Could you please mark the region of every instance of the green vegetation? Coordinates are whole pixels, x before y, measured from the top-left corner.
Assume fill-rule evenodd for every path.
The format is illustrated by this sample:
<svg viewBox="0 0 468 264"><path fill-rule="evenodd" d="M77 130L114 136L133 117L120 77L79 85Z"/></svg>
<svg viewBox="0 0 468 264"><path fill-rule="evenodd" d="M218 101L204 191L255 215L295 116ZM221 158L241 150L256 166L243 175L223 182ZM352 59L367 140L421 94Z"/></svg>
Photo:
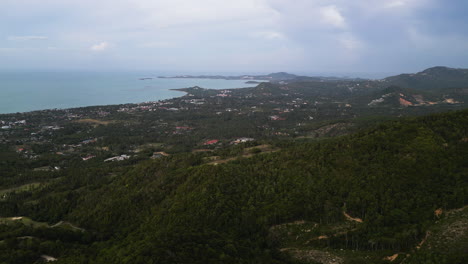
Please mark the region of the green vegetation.
<svg viewBox="0 0 468 264"><path fill-rule="evenodd" d="M448 88L466 88L466 83L468 80L468 69L457 69L438 66L438 67L429 68L419 73L413 74L403 74L396 76L386 78L385 80L391 84L408 88L411 88L427 90L435 89Z"/></svg>
<svg viewBox="0 0 468 264"><path fill-rule="evenodd" d="M1 121L13 123L12 128L0 131L0 263L39 263L57 257L57 263L387 263L466 263L468 175L468 110L448 111L466 107L458 97L449 102L436 91L423 92L414 88L383 87L385 82L361 80L301 80L301 82L260 84L257 88L217 91L194 87L185 89L187 96L166 101L141 104L43 111L0 116Z"/></svg>
<svg viewBox="0 0 468 264"><path fill-rule="evenodd" d="M63 264L86 258L93 263L197 263L268 263L292 261L281 248L294 248L311 252L331 252L347 263L346 251L359 249L373 259L387 256L391 252L410 252L424 237L428 228L437 220L433 212L438 208L450 209L464 207L467 196L466 166L468 112L464 111L386 123L360 133L331 140L314 142L289 142L278 152L237 159L217 166L204 165L198 154L183 154L143 162L129 167L88 170L71 174L50 185L49 191L35 192L36 205L28 205L28 197L13 197L1 203L17 208L12 214L22 213L38 219L66 219L89 231L93 244L80 244L85 235L78 231L72 245L62 246L63 241L53 242L66 248L54 255ZM297 229L271 236L271 227L300 220L306 221L301 230L310 230L305 238ZM11 230L3 233L5 239L19 236ZM56 199L63 201L48 209L44 209ZM19 250L21 246L8 244L9 249ZM458 258L466 257L463 251L458 251ZM44 243L49 239L35 234ZM291 234L297 234L301 238L291 239ZM119 176L111 177L107 176L111 171ZM359 217L363 222L348 220ZM76 250L80 250L80 257L75 256ZM344 249L341 255L333 252Z"/></svg>
<svg viewBox="0 0 468 264"><path fill-rule="evenodd" d="M464 263L468 260L465 252L468 245L468 207L465 206L464 208L456 209L443 212L443 217L427 230L424 240L420 242L417 249L408 257L408 263L412 264L421 263Z"/></svg>

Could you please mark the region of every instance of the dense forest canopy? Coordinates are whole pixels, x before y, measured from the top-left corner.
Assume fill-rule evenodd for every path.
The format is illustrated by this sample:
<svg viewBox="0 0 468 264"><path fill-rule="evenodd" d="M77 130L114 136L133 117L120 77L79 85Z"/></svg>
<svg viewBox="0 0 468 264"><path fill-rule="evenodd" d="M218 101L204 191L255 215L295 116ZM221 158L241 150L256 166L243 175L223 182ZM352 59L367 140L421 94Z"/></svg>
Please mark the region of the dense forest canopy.
<svg viewBox="0 0 468 264"><path fill-rule="evenodd" d="M385 81L357 80L291 80L291 74L274 75L287 76L288 80L260 84L253 89L211 90L195 87L184 89L188 95L166 101L0 115L3 126L0 136L0 263L38 263L49 261L60 263L445 263L466 263L468 179L468 112L465 108L466 87L452 86L443 90L390 85ZM436 68L423 72L425 77L444 78L453 71Z"/></svg>

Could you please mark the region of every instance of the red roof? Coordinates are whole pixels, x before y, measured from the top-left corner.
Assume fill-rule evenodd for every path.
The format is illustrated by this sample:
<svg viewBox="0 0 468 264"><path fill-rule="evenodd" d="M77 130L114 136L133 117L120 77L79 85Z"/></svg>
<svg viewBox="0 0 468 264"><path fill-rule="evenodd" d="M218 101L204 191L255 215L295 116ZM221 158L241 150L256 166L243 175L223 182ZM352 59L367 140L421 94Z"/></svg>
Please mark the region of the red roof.
<svg viewBox="0 0 468 264"><path fill-rule="evenodd" d="M220 140L218 140L214 139L216 140L210 140L205 142L204 145L210 145L215 144Z"/></svg>

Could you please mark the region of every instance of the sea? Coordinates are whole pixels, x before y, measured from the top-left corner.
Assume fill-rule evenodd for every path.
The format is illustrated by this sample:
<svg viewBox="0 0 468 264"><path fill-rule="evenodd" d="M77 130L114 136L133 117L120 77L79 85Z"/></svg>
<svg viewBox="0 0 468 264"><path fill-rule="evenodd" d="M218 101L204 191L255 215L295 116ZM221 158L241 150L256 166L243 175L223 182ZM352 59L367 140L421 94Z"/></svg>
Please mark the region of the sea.
<svg viewBox="0 0 468 264"><path fill-rule="evenodd" d="M0 114L32 111L48 109L60 109L89 106L145 102L163 100L181 96L185 93L174 91L169 89L183 88L198 86L205 88L218 89L239 88L256 86L256 84L248 84L243 80L197 79L158 78L159 74L153 73L131 72L116 72L112 73L94 72L0 72Z"/></svg>

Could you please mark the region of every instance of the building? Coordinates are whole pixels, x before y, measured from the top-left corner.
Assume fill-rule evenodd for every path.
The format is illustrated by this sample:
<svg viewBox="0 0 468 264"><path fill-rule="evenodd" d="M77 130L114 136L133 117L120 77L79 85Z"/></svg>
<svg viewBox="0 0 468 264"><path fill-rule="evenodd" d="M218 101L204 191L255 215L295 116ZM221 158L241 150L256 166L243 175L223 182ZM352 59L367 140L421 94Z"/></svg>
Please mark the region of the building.
<svg viewBox="0 0 468 264"><path fill-rule="evenodd" d="M213 145L219 142L219 140L215 139L216 140L211 140L204 142L203 146L204 145Z"/></svg>

